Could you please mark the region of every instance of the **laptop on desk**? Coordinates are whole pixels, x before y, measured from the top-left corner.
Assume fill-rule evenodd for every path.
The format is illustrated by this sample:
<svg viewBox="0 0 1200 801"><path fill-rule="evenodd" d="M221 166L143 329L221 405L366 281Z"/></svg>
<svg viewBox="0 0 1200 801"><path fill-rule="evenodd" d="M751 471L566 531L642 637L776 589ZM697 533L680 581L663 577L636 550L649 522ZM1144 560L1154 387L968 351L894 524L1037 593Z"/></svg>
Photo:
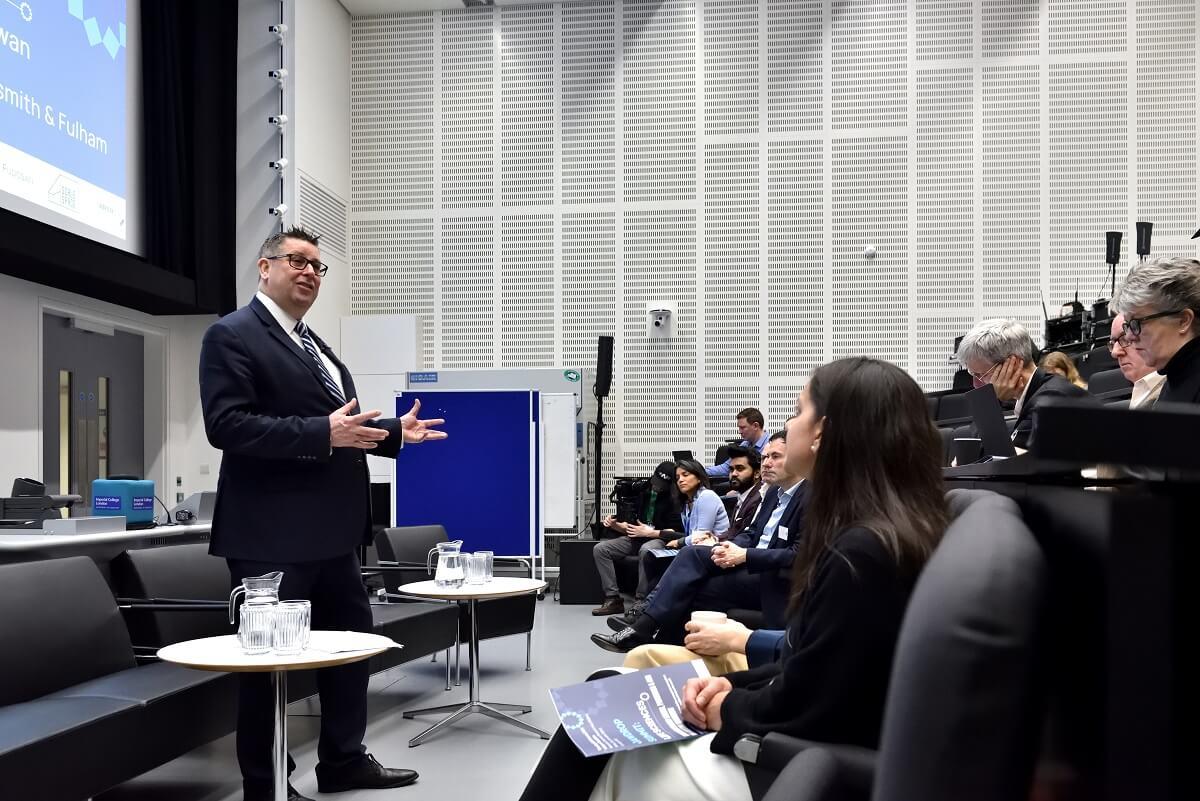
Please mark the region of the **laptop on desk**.
<svg viewBox="0 0 1200 801"><path fill-rule="evenodd" d="M694 461L694 456L692 450L676 450L672 452L672 457L675 462L688 461Z"/></svg>
<svg viewBox="0 0 1200 801"><path fill-rule="evenodd" d="M979 435L985 456L1005 458L1010 458L1017 455L1003 412L993 386L988 384L963 394L976 429Z"/></svg>

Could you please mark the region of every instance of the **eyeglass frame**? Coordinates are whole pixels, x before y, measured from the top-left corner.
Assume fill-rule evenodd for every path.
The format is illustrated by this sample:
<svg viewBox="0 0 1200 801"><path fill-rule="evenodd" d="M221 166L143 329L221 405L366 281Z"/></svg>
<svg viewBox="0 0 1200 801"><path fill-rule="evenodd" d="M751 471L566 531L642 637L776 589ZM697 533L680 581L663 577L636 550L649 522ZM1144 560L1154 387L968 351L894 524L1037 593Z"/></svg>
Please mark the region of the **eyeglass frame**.
<svg viewBox="0 0 1200 801"><path fill-rule="evenodd" d="M980 374L976 374L970 370L964 367L964 368L973 381L977 381L984 384L984 379L992 373L1005 362L1001 361L994 364L987 370Z"/></svg>
<svg viewBox="0 0 1200 801"><path fill-rule="evenodd" d="M1107 348L1111 355L1116 347L1119 346L1124 349L1128 350L1132 345L1132 343L1128 341L1123 333L1114 339L1110 337Z"/></svg>
<svg viewBox="0 0 1200 801"><path fill-rule="evenodd" d="M271 256L262 257L268 260L283 259L287 259L288 264L291 268L300 272L311 266L315 274L319 277L323 277L328 271L328 265L316 259L310 259L298 253L284 253ZM301 264L297 265L296 260L301 260Z"/></svg>
<svg viewBox="0 0 1200 801"><path fill-rule="evenodd" d="M1143 316L1139 318L1129 318L1122 324L1121 335L1120 339L1126 339L1131 335L1136 338L1140 338L1144 322L1181 313L1190 310L1186 307L1173 310L1159 312L1152 314Z"/></svg>

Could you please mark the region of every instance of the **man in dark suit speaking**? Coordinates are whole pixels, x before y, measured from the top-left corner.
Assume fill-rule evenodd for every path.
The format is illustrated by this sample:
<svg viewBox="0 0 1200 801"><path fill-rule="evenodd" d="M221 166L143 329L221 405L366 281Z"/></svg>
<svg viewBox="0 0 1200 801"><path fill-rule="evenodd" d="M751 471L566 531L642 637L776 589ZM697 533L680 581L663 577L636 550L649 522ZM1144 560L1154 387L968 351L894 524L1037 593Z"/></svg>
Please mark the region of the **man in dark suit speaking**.
<svg viewBox="0 0 1200 801"><path fill-rule="evenodd" d="M234 587L245 577L282 570L281 598L311 600L313 629L372 631L372 617L356 550L370 539L371 520L366 452L394 458L404 444L445 438L446 434L435 429L443 420L418 420L419 402L401 419L380 419L380 411L354 413L357 402L352 377L329 347L301 321L317 297L327 267L320 260L317 236L295 227L266 239L258 255L259 289L251 303L214 323L205 334L200 357L200 389L206 431L210 443L223 452L211 538L211 553L227 559ZM364 748L368 670L366 661L316 672L322 712L316 773L320 792L397 787L416 781L415 771L383 768ZM273 696L267 674L242 673L236 746L247 801L272 797ZM289 784L289 798L303 799Z"/></svg>

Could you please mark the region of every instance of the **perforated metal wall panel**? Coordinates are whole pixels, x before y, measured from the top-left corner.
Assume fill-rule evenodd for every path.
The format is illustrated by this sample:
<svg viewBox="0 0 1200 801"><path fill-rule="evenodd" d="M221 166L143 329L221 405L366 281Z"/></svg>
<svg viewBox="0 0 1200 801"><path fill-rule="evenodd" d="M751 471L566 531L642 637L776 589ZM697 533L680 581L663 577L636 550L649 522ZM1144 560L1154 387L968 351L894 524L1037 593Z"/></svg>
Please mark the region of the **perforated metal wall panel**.
<svg viewBox="0 0 1200 801"><path fill-rule="evenodd" d="M1197 3L1193 0L1142 0L1136 4L1137 101L1135 110L1137 150L1137 219L1154 221L1154 239L1165 243L1190 237L1198 225L1197 200L1196 91Z"/></svg>
<svg viewBox="0 0 1200 801"><path fill-rule="evenodd" d="M298 182L298 210L297 218L300 224L321 237L320 243L322 254L332 254L345 259L348 254L347 247L347 202L335 192L325 187L302 170L297 170Z"/></svg>
<svg viewBox="0 0 1200 801"><path fill-rule="evenodd" d="M414 209L431 210L434 205L436 86L435 15L428 13L357 20L352 29L352 102L351 141L352 198L356 213L389 212Z"/></svg>
<svg viewBox="0 0 1200 801"><path fill-rule="evenodd" d="M496 184L495 126L496 104L494 84L500 77L496 62L496 39L493 12L485 9L471 9L458 13L440 15L439 89L441 137L440 164L441 191L439 203L442 208L461 208L491 206L499 193Z"/></svg>
<svg viewBox="0 0 1200 801"><path fill-rule="evenodd" d="M902 136L840 140L834 140L832 147L833 194L830 202L833 219L832 290L829 336L833 358L862 355L880 357L907 369L910 361L909 332L910 319L909 304L907 139ZM862 256L866 245L876 246L877 254L872 260Z"/></svg>
<svg viewBox="0 0 1200 801"><path fill-rule="evenodd" d="M623 443L638 446L656 445L669 451L672 443L695 443L698 437L698 366L699 340L697 322L697 228L694 210L668 211L627 211L624 216L623 265L624 326L621 353L623 409L621 435ZM672 320L673 336L669 339L650 339L648 332L647 306L656 307L656 301L670 299L675 307Z"/></svg>
<svg viewBox="0 0 1200 801"><path fill-rule="evenodd" d="M501 223L501 338L501 367L550 367L556 364L555 330L554 215L549 215L503 216Z"/></svg>
<svg viewBox="0 0 1200 801"><path fill-rule="evenodd" d="M981 306L986 317L1009 313L1012 307L1036 306L1041 299L1043 224L1043 170L1042 101L1040 91L1041 69L1037 64L1006 66L984 66L982 88L982 267Z"/></svg>
<svg viewBox="0 0 1200 801"><path fill-rule="evenodd" d="M707 376L714 379L737 379L740 385L757 383L760 369L761 280L760 179L759 148L757 144L709 145L705 152L704 259L704 292L706 340L717 346L705 351Z"/></svg>
<svg viewBox="0 0 1200 801"><path fill-rule="evenodd" d="M823 99L825 84L823 76L823 57L826 47L824 30L823 3L818 0L767 0L765 21L767 50L765 92L766 113L769 132L821 131L825 118Z"/></svg>
<svg viewBox="0 0 1200 801"><path fill-rule="evenodd" d="M951 69L918 71L916 92L915 239L914 257L917 308L971 308L975 295L973 255L975 241L974 134L973 70L969 67L956 67Z"/></svg>
<svg viewBox="0 0 1200 801"><path fill-rule="evenodd" d="M555 79L553 67L555 58L553 12L551 5L503 7L500 12L501 86L501 128L502 202L504 206L548 205L554 202L554 113Z"/></svg>
<svg viewBox="0 0 1200 801"><path fill-rule="evenodd" d="M497 329L496 278L494 265L495 217L456 217L443 220L440 232L440 271L441 289L436 342L437 363L441 367L479 368L496 366Z"/></svg>
<svg viewBox="0 0 1200 801"><path fill-rule="evenodd" d="M422 328L422 359L425 367L434 363L435 305L435 224L433 219L353 220L351 227L351 314L410 314L419 316Z"/></svg>
<svg viewBox="0 0 1200 801"><path fill-rule="evenodd" d="M625 201L679 201L696 199L697 79L696 39L697 35L696 6L694 0L624 0L622 42L624 189Z"/></svg>
<svg viewBox="0 0 1200 801"><path fill-rule="evenodd" d="M1125 229L1129 215L1127 67L1124 63L1078 63L1051 66L1049 78L1050 204L1049 240L1050 244L1049 297L1060 302L1072 297L1077 288L1086 303L1103 289L1104 261L1104 229ZM1127 237L1122 241L1122 254L1132 251Z"/></svg>
<svg viewBox="0 0 1200 801"><path fill-rule="evenodd" d="M723 134L753 134L758 130L759 108L759 0L709 0L703 4L704 49L705 133L710 135Z"/></svg>
<svg viewBox="0 0 1200 801"><path fill-rule="evenodd" d="M353 25L350 233L352 313L417 313L425 323L426 367L561 366L594 368L597 335L617 338L613 390L605 405L604 497L614 474L645 473L673 449L687 446L706 457L734 431L734 413L758 405L773 431L781 426L813 367L842 354L876 354L906 367L929 391L950 386L952 341L983 316L1014 315L1041 336L1043 297L1051 314L1075 294L1090 304L1104 279L1104 230L1123 230L1126 272L1136 219L1155 222L1154 254L1197 252L1188 238L1197 224L1196 4L1194 0L584 0L355 19ZM649 338L647 307L673 305L673 338ZM300 193L301 218L338 216L310 189Z"/></svg>

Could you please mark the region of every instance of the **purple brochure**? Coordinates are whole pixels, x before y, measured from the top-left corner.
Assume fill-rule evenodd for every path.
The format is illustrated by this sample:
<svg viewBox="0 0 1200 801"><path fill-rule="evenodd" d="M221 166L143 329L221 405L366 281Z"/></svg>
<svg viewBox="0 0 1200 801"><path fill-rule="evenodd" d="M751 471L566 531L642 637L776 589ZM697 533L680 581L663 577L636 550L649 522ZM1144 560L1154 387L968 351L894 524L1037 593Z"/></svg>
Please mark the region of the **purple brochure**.
<svg viewBox="0 0 1200 801"><path fill-rule="evenodd" d="M663 666L552 689L550 693L564 730L586 757L637 749L646 746L689 739L705 733L683 721L681 714L683 686L688 679L707 676L709 672L701 660Z"/></svg>

